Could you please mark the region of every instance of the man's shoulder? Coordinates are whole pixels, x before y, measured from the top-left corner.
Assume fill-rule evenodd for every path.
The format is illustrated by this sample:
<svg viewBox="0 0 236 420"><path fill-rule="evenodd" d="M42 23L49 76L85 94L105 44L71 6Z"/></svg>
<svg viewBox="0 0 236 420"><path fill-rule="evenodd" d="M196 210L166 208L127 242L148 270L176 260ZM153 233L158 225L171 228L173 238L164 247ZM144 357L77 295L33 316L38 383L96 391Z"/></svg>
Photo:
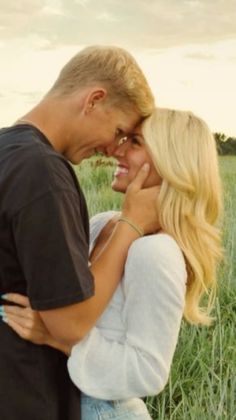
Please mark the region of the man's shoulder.
<svg viewBox="0 0 236 420"><path fill-rule="evenodd" d="M41 153L50 154L54 154L60 156L53 148L45 135L33 126L25 125L16 125L10 127L2 128L0 131L0 144L1 152L9 155L26 154L30 154L34 157L40 157L39 149Z"/></svg>
<svg viewBox="0 0 236 420"><path fill-rule="evenodd" d="M25 177L29 172L32 180L36 177L36 179L41 179L41 183L45 179L51 183L57 184L57 179L60 178L59 183L61 187L61 181L63 177L68 178L71 183L71 177L75 183L76 181L72 167L62 154L58 153L52 146L46 136L34 127L22 124L6 128L0 129L0 145L1 155L0 160L2 164L6 166L8 171L19 171L19 176Z"/></svg>
<svg viewBox="0 0 236 420"><path fill-rule="evenodd" d="M13 207L20 208L30 201L43 196L49 193L53 194L64 190L77 196L82 194L77 179L71 166L67 160L59 153L55 151L45 136L33 128L21 125L23 126L15 126L0 130L0 190L5 191L3 199L7 199L7 203L15 202Z"/></svg>

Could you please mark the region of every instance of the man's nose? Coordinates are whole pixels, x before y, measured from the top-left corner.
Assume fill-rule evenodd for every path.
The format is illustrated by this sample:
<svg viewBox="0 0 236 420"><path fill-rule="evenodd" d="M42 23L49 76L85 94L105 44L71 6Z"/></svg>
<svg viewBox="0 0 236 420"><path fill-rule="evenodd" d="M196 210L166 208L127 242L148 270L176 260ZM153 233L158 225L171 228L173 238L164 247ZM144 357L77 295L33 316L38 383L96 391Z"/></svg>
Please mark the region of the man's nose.
<svg viewBox="0 0 236 420"><path fill-rule="evenodd" d="M96 152L100 153L106 156L107 157L111 157L115 153L115 149L118 147L115 145L108 145L110 146L96 148Z"/></svg>
<svg viewBox="0 0 236 420"><path fill-rule="evenodd" d="M114 144L111 144L108 146L104 148L105 155L108 157L114 156L116 152L119 147L118 145L113 143Z"/></svg>
<svg viewBox="0 0 236 420"><path fill-rule="evenodd" d="M127 137L122 138L119 143L114 144L114 143L106 147L106 156L110 157L113 156L115 157L124 156L129 146L129 138Z"/></svg>
<svg viewBox="0 0 236 420"><path fill-rule="evenodd" d="M105 147L100 147L96 149L98 152L103 154L107 157L116 156L114 157L122 156L124 155L128 146L129 140L128 138L124 137L120 142L116 143L114 142Z"/></svg>

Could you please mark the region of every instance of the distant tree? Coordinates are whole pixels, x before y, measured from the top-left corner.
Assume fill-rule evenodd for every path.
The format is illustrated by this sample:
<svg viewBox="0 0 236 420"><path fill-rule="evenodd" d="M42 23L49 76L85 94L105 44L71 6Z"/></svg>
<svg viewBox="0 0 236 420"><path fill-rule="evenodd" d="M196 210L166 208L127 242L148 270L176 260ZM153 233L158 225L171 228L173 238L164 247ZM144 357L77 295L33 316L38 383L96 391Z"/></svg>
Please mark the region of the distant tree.
<svg viewBox="0 0 236 420"><path fill-rule="evenodd" d="M216 142L217 150L220 156L221 155L236 155L236 138L230 137L228 139L224 133L214 133L214 135Z"/></svg>
<svg viewBox="0 0 236 420"><path fill-rule="evenodd" d="M230 155L236 155L236 138L231 137L230 136L224 144L225 144L225 154Z"/></svg>
<svg viewBox="0 0 236 420"><path fill-rule="evenodd" d="M218 142L219 141L225 142L227 139L226 135L223 133L216 132L217 133L214 133L215 138Z"/></svg>

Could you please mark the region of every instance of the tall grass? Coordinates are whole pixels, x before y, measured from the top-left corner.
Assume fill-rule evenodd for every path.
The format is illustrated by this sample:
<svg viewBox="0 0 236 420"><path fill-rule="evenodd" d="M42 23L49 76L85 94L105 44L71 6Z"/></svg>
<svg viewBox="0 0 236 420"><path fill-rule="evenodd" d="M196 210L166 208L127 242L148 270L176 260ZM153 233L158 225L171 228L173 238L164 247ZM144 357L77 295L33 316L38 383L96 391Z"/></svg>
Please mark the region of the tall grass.
<svg viewBox="0 0 236 420"><path fill-rule="evenodd" d="M199 327L191 326L183 321L171 371L170 377L167 385L162 393L155 397L149 397L146 402L152 418L160 420L232 420L236 419L236 157L220 157L220 164L224 190L224 205L225 209L223 227L223 237L225 252L225 260L219 268L219 285L217 299L215 307L215 323L210 327ZM112 177L113 168L111 163L102 164L101 159L97 165L94 157L92 160L86 161L76 169L80 182L84 190L88 204L90 215L110 209L119 209L121 204L122 196L111 191L110 184Z"/></svg>
<svg viewBox="0 0 236 420"><path fill-rule="evenodd" d="M109 210L116 210L120 209L123 195L118 193L113 192L110 186L111 185L112 175L114 172L114 163L111 159L98 158L94 157L84 161L80 165L74 168L77 174L80 183L82 187L85 194L88 206L90 217L99 212Z"/></svg>

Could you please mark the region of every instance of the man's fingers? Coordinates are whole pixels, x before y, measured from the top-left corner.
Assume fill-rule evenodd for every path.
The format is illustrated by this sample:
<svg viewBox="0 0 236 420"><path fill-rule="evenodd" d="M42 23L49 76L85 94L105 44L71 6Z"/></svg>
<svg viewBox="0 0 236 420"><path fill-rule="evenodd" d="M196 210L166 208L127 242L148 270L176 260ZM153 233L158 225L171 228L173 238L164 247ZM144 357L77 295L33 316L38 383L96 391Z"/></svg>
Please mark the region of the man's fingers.
<svg viewBox="0 0 236 420"><path fill-rule="evenodd" d="M29 300L27 296L16 293L8 293L1 297L5 300L9 302L15 303L24 307L26 307L30 306Z"/></svg>
<svg viewBox="0 0 236 420"><path fill-rule="evenodd" d="M130 190L132 189L135 193L135 191L139 191L142 187L149 173L150 167L151 166L147 163L145 163L140 169L136 175L134 179L130 184L128 188Z"/></svg>

